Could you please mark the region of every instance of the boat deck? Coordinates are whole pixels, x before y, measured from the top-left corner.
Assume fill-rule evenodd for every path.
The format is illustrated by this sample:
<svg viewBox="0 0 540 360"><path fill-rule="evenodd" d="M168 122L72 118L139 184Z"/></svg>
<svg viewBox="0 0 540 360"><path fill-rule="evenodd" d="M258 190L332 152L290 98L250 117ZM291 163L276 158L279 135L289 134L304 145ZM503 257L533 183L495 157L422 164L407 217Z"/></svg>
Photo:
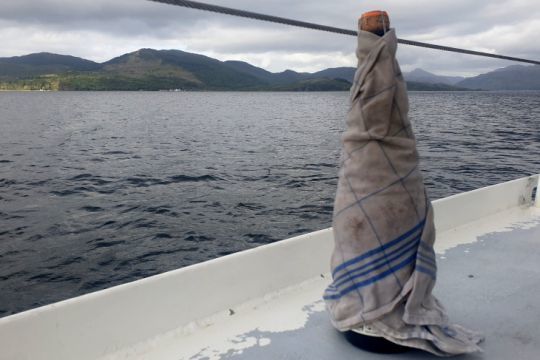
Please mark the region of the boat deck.
<svg viewBox="0 0 540 360"><path fill-rule="evenodd" d="M371 354L350 346L331 326L321 298L324 289L329 282L329 259L333 246L332 229L319 231L233 254L216 259L27 311L0 319L0 360L46 359L57 360L133 359L172 360L255 359L259 360L298 359L427 359L436 357L416 350L398 356ZM482 345L485 354L462 355L461 359L522 360L536 359L540 350L540 245L540 198L536 195L540 176L536 175L433 201L437 233L438 279L434 294L446 305L451 321L484 333L486 340Z"/></svg>
<svg viewBox="0 0 540 360"><path fill-rule="evenodd" d="M530 208L506 211L439 234L438 262L439 268L436 295L445 304L452 321L484 333L486 340L482 345L486 353L463 356L459 359L534 359L540 352L540 308L537 303L540 298L540 209ZM173 333L106 358L170 359L256 359L260 360L291 359L389 359L397 356L367 353L348 344L330 324L320 295L329 281L327 273L316 278L253 302L232 309ZM397 357L401 359L428 359L437 357L418 351L411 351Z"/></svg>

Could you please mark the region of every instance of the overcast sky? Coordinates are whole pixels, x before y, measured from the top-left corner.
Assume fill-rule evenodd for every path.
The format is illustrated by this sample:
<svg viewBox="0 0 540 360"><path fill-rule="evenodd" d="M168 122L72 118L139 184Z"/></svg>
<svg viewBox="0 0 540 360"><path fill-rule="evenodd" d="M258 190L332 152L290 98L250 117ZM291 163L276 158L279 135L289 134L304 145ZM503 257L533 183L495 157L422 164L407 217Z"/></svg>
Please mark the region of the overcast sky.
<svg viewBox="0 0 540 360"><path fill-rule="evenodd" d="M315 71L330 67L355 66L354 51L356 41L353 37L267 23L167 5L141 0L0 0L0 57L14 56L43 51L73 55L100 62L141 48L176 49L204 54L223 60L243 60L272 71L291 69L298 71ZM540 60L540 49L537 38L540 34L540 0L342 0L338 1L318 0L267 0L263 1L233 0L209 0L210 3L355 30L358 17L362 12L375 9L386 9L399 38L408 39ZM418 67L441 75L473 75L511 64L510 62L442 52L401 45L398 51L398 58L403 69L409 71Z"/></svg>

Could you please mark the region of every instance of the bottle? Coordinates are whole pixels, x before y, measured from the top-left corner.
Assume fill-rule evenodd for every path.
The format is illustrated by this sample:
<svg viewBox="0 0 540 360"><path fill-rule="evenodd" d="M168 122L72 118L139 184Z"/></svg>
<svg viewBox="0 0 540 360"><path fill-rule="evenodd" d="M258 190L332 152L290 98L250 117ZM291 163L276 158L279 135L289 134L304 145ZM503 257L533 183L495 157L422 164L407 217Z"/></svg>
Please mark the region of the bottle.
<svg viewBox="0 0 540 360"><path fill-rule="evenodd" d="M379 10L375 10L364 13L359 20L359 29L364 31L368 31L373 33L379 36L383 36L390 28L390 21L387 12Z"/></svg>

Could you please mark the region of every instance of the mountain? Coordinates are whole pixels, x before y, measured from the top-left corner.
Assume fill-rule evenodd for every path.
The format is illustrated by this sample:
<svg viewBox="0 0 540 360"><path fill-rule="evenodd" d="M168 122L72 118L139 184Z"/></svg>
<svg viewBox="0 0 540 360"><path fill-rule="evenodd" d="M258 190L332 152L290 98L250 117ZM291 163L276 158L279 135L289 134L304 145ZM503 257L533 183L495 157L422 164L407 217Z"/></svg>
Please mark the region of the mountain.
<svg viewBox="0 0 540 360"><path fill-rule="evenodd" d="M214 90L240 90L256 88L267 84L253 76L236 70L218 60L206 56L175 50L163 50L141 49L134 52L126 54L103 63L104 72L117 76L152 81L161 89L181 88L189 90L199 89ZM144 90L150 90L146 86Z"/></svg>
<svg viewBox="0 0 540 360"><path fill-rule="evenodd" d="M311 77L323 77L337 79L342 79L352 83L353 81L356 70L356 68L352 67L339 67L335 68L329 68L312 74Z"/></svg>
<svg viewBox="0 0 540 360"><path fill-rule="evenodd" d="M95 62L72 56L66 55L61 55L43 52L44 53L36 53L23 56L18 56L6 58L0 58L0 79L15 79L72 71L89 71L101 69L101 65Z"/></svg>
<svg viewBox="0 0 540 360"><path fill-rule="evenodd" d="M33 54L21 57L5 58L0 72L0 89L17 89L74 90L167 90L171 89L194 90L268 90L285 91L346 90L350 89L350 84L340 80L287 70L279 73L273 73L241 61L221 61L202 55L176 50L163 50L141 49L134 52L125 54L100 64L77 58L51 54ZM8 63L11 67L3 66Z"/></svg>
<svg viewBox="0 0 540 360"><path fill-rule="evenodd" d="M540 90L540 65L532 65L528 66L520 65L512 65L507 67L503 68L473 77L465 79L456 84L458 86L474 89L495 90Z"/></svg>
<svg viewBox="0 0 540 360"><path fill-rule="evenodd" d="M407 81L407 89L410 91L470 91L471 89L449 85L448 84L436 83L432 84L412 81Z"/></svg>
<svg viewBox="0 0 540 360"><path fill-rule="evenodd" d="M271 85L280 85L289 84L294 82L298 82L314 78L311 73L299 73L292 70L286 70L282 72L277 73L273 73L245 62L241 61L233 61L229 60L224 63L236 70L253 76ZM315 77L320 78L325 77L323 76Z"/></svg>
<svg viewBox="0 0 540 360"><path fill-rule="evenodd" d="M252 65L246 62L240 61L229 60L224 62L228 66L233 69L239 72L251 75L268 83L272 83L275 82L275 74L261 68Z"/></svg>
<svg viewBox="0 0 540 360"><path fill-rule="evenodd" d="M310 79L302 80L287 84L281 85L277 85L269 88L269 90L280 91L347 91L351 88L351 83L345 80L341 79L316 78Z"/></svg>
<svg viewBox="0 0 540 360"><path fill-rule="evenodd" d="M311 74L307 73L299 73L295 71L291 70L287 70L278 73L274 73L275 79L278 83L288 83L297 82L309 79L311 78Z"/></svg>
<svg viewBox="0 0 540 360"><path fill-rule="evenodd" d="M455 85L466 78L462 77L454 76L442 76L431 73L418 68L408 73L404 73L404 78L408 81L420 83L432 84L436 84Z"/></svg>
<svg viewBox="0 0 540 360"><path fill-rule="evenodd" d="M173 89L192 90L245 90L256 91L260 90L281 91L345 91L350 88L356 68L350 67L331 68L312 73L289 70L274 73L241 61L221 61L202 55L176 50L141 49L114 58L103 63L98 63L72 56L43 53L7 58L0 58L0 90L169 90ZM450 85L414 82L408 83L410 90L461 90ZM443 78L436 75L429 74L433 77Z"/></svg>

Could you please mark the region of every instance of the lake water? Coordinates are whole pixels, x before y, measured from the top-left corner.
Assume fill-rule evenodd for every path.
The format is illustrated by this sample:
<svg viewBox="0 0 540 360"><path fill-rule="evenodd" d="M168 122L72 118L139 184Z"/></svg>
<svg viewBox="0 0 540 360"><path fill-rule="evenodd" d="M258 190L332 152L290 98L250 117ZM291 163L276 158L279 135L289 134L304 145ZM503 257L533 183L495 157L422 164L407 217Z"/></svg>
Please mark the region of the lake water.
<svg viewBox="0 0 540 360"><path fill-rule="evenodd" d="M329 227L336 183L340 133L344 130L348 93L233 93L101 92L16 93L2 92L0 98L0 317L9 314L300 234ZM540 172L540 92L411 92L411 113L428 190L433 199Z"/></svg>

